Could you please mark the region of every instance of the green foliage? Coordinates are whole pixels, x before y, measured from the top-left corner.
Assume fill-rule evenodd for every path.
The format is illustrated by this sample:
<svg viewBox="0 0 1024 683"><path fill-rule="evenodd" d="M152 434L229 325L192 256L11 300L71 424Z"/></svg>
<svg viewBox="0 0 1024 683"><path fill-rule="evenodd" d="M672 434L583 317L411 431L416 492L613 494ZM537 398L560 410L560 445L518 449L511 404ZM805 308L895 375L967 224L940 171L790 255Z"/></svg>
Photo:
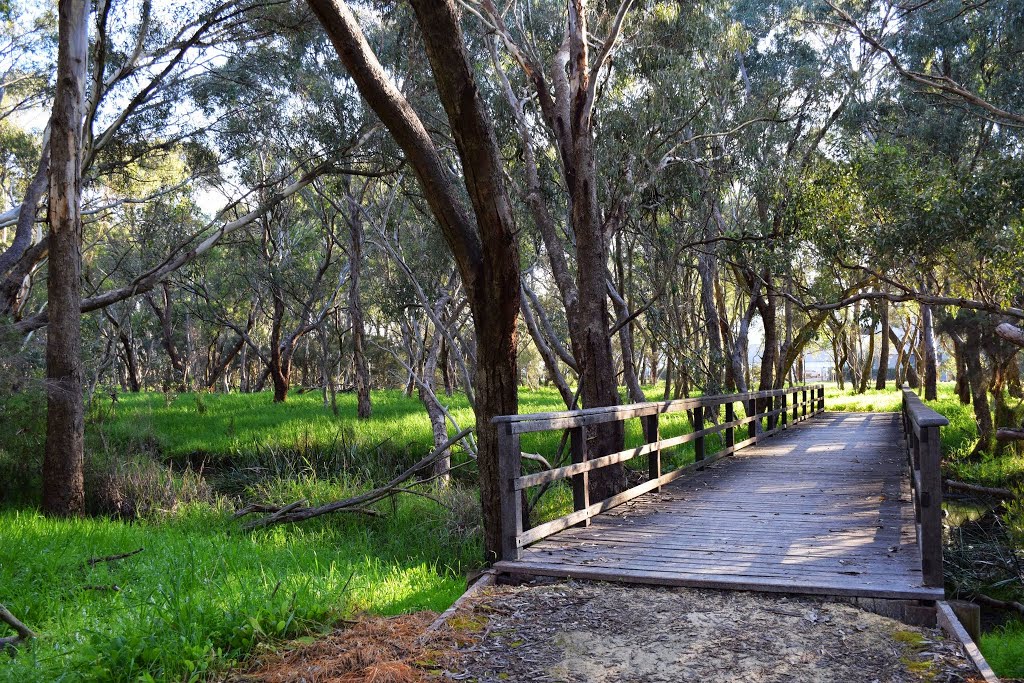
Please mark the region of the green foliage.
<svg viewBox="0 0 1024 683"><path fill-rule="evenodd" d="M0 681L90 681L197 680L245 655L259 642L272 642L319 630L360 609L386 615L421 609L443 610L465 588L461 574L479 561L478 538L451 530L445 510L430 501L411 497L400 500L392 513L378 519L336 517L291 527L252 533L241 532L225 508L195 505L159 522L126 523L104 519L50 520L30 511L0 511L0 600L42 636L11 659L0 660ZM126 559L89 565L87 560L140 549L144 551Z"/></svg>
<svg viewBox="0 0 1024 683"><path fill-rule="evenodd" d="M986 659L998 676L1005 678L1024 678L1024 621L1016 620L992 631L982 634L979 645Z"/></svg>

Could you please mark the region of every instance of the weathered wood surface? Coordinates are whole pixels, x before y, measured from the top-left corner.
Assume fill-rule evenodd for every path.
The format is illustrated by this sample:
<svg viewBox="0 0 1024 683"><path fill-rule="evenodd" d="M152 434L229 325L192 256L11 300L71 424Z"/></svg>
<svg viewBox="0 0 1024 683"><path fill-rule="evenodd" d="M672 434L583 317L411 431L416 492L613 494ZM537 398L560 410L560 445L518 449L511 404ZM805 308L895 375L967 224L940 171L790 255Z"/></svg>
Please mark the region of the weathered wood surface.
<svg viewBox="0 0 1024 683"><path fill-rule="evenodd" d="M497 563L496 568L506 572L678 585L889 598L942 599L942 589L924 586L899 415L884 413L825 413L663 487L661 492L649 493L594 517L589 528L568 528L522 550L522 560Z"/></svg>

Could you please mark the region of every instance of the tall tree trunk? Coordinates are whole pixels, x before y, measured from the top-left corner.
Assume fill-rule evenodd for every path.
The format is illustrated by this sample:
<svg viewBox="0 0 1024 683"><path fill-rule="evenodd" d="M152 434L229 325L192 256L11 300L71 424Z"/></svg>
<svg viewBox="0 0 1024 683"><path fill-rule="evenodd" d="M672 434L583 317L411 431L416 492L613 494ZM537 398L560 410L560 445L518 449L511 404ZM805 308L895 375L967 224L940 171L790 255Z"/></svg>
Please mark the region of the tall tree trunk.
<svg viewBox="0 0 1024 683"><path fill-rule="evenodd" d="M166 281L161 284L161 293L162 301L160 305L148 293L145 298L161 323L162 343L168 358L173 375L172 382L176 381L181 391L186 391L188 387L188 365L179 352L175 340L175 332L173 316L173 303L170 291L170 284Z"/></svg>
<svg viewBox="0 0 1024 683"><path fill-rule="evenodd" d="M422 373L419 378L418 387L418 396L426 411L431 425L434 447L438 448L446 443L448 439L447 425L445 414L434 393L435 379L441 342L443 335L441 330L436 330L430 342L430 349L426 352ZM432 474L439 477L438 481L443 484L447 484L450 477L448 473L451 466L451 457L450 450L445 450L434 463Z"/></svg>
<svg viewBox="0 0 1024 683"><path fill-rule="evenodd" d="M357 397L357 414L360 419L369 419L372 411L369 367L365 352L365 328L359 288L360 282L364 234L361 209L356 198L349 189L348 196L350 250L349 312L353 343L354 381Z"/></svg>
<svg viewBox="0 0 1024 683"><path fill-rule="evenodd" d="M598 182L590 102L587 96L590 86L591 68L588 57L588 36L586 2L569 2L569 66L573 91L568 123L571 149L562 151L571 174L567 179L571 210L570 221L576 239L578 314L575 327L577 334L571 335L574 356L580 367L581 397L585 408L618 405L619 397L609 327L606 286L608 257L608 246L597 197ZM588 433L588 457L592 458L620 451L625 440L622 422L615 421L596 424ZM596 470L589 476L591 495L594 500L602 500L622 491L626 487L625 469L620 465Z"/></svg>
<svg viewBox="0 0 1024 683"><path fill-rule="evenodd" d="M921 330L923 350L925 400L937 400L937 357L933 321L932 305L921 304Z"/></svg>
<svg viewBox="0 0 1024 683"><path fill-rule="evenodd" d="M270 360L267 369L272 381L274 389L273 401L277 403L286 401L290 385L291 357L290 349L283 348L282 339L282 330L285 307L283 296L279 289L275 287L272 292L273 304L272 322L270 340Z"/></svg>
<svg viewBox="0 0 1024 683"><path fill-rule="evenodd" d="M574 409L574 394L569 384L561 372L558 363L558 357L546 340L531 309L531 304L523 286L520 301L524 321L538 351L542 358L549 376L559 392L567 409Z"/></svg>
<svg viewBox="0 0 1024 683"><path fill-rule="evenodd" d="M88 23L90 2L81 0L59 0L59 37L56 85L51 122L52 134L50 155L48 308L49 314L46 355L47 387L47 431L43 468L42 509L50 515L80 515L84 510L84 430L83 373L81 354L81 169L84 93L88 55Z"/></svg>
<svg viewBox="0 0 1024 683"><path fill-rule="evenodd" d="M708 395L716 395L722 393L724 382L723 374L725 366L721 333L721 324L719 312L715 302L715 284L717 276L717 261L715 255L707 248L698 254L697 267L700 280L700 296L709 356L707 360L709 375L706 388Z"/></svg>
<svg viewBox="0 0 1024 683"><path fill-rule="evenodd" d="M33 230L39 204L49 180L50 145L49 141L51 130L49 124L44 132L40 161L35 175L26 188L19 211L14 238L10 246L0 254L0 276L4 283L0 287L0 315L10 315L17 318L23 298L18 295L24 288L24 280L31 269L44 254L28 254L32 245Z"/></svg>
<svg viewBox="0 0 1024 683"><path fill-rule="evenodd" d="M368 44L348 6L340 0L308 0L327 31L340 58L368 105L374 110L402 148L454 256L468 294L476 336L475 405L479 471L487 560L499 558L504 534L499 473L499 430L491 418L518 412L518 370L516 360L516 320L519 308L519 262L517 237L492 124L477 87L453 0L412 0L440 100L445 109L463 170L462 180L476 220L471 217L449 171L419 117L388 76Z"/></svg>
<svg viewBox="0 0 1024 683"><path fill-rule="evenodd" d="M879 361L875 385L875 390L883 390L886 388L889 365L890 346L889 345L889 309L890 305L887 299L879 299L878 302L881 328Z"/></svg>
<svg viewBox="0 0 1024 683"><path fill-rule="evenodd" d="M758 298L758 309L762 320L764 331L764 349L762 355L759 382L759 390L767 390L774 387L774 374L779 347L778 340L778 331L775 295L767 291L766 296ZM766 276L765 281L770 288L770 278Z"/></svg>

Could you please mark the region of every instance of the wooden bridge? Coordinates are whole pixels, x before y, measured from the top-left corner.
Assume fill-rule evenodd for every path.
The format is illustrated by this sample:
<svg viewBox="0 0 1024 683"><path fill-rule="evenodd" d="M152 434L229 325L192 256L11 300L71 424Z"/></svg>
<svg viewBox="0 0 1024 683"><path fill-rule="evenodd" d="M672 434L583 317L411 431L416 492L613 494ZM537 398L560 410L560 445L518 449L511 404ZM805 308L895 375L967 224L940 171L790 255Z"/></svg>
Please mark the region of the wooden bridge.
<svg viewBox="0 0 1024 683"><path fill-rule="evenodd" d="M808 387L553 413L499 417L503 526L503 558L495 567L506 573L701 587L925 601L943 599L939 428L949 422L904 388L902 413L825 413L823 386ZM567 430L573 464L524 475L519 441L521 434ZM524 490L571 479L575 511L526 530L523 525ZM647 480L601 502L589 500L588 473L635 458L647 458ZM598 423L641 419L645 445L612 454L588 454L587 431ZM658 427L659 415L685 411L692 420L693 433L662 439ZM662 452L693 441L696 462L666 473L662 471ZM707 453L706 436L721 433L722 449Z"/></svg>

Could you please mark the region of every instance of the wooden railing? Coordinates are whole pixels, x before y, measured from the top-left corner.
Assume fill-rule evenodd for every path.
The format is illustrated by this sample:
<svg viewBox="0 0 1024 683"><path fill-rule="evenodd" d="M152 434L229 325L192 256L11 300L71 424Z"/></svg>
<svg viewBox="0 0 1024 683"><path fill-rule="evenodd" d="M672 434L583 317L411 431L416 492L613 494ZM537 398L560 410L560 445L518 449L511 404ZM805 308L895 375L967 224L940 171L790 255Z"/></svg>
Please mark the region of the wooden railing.
<svg viewBox="0 0 1024 683"><path fill-rule="evenodd" d="M784 389L548 413L500 416L493 419L499 430L499 469L503 536L502 560L519 559L523 547L573 525L588 525L591 517L643 494L655 490L693 469L703 467L824 410L824 386L812 385ZM569 478L572 480L574 512L523 531L523 490ZM521 434L568 429L572 464L525 475L522 471ZM648 457L648 480L599 502L589 501L588 473L640 456ZM645 443L641 446L609 454L588 453L587 432L592 425L641 418ZM694 430L690 433L664 439L660 438L658 423L659 415L691 410ZM662 472L662 451L694 441L695 462L667 473ZM725 432L722 449L712 454L706 452L706 436ZM710 410L725 406L724 421L705 427ZM736 419L735 403L743 403L745 417ZM747 425L747 438L738 441L736 429Z"/></svg>
<svg viewBox="0 0 1024 683"><path fill-rule="evenodd" d="M913 391L905 386L902 390L902 418L913 497L916 521L916 537L922 560L923 581L926 586L943 587L942 531L942 508L940 428L949 424L946 418L925 405Z"/></svg>

